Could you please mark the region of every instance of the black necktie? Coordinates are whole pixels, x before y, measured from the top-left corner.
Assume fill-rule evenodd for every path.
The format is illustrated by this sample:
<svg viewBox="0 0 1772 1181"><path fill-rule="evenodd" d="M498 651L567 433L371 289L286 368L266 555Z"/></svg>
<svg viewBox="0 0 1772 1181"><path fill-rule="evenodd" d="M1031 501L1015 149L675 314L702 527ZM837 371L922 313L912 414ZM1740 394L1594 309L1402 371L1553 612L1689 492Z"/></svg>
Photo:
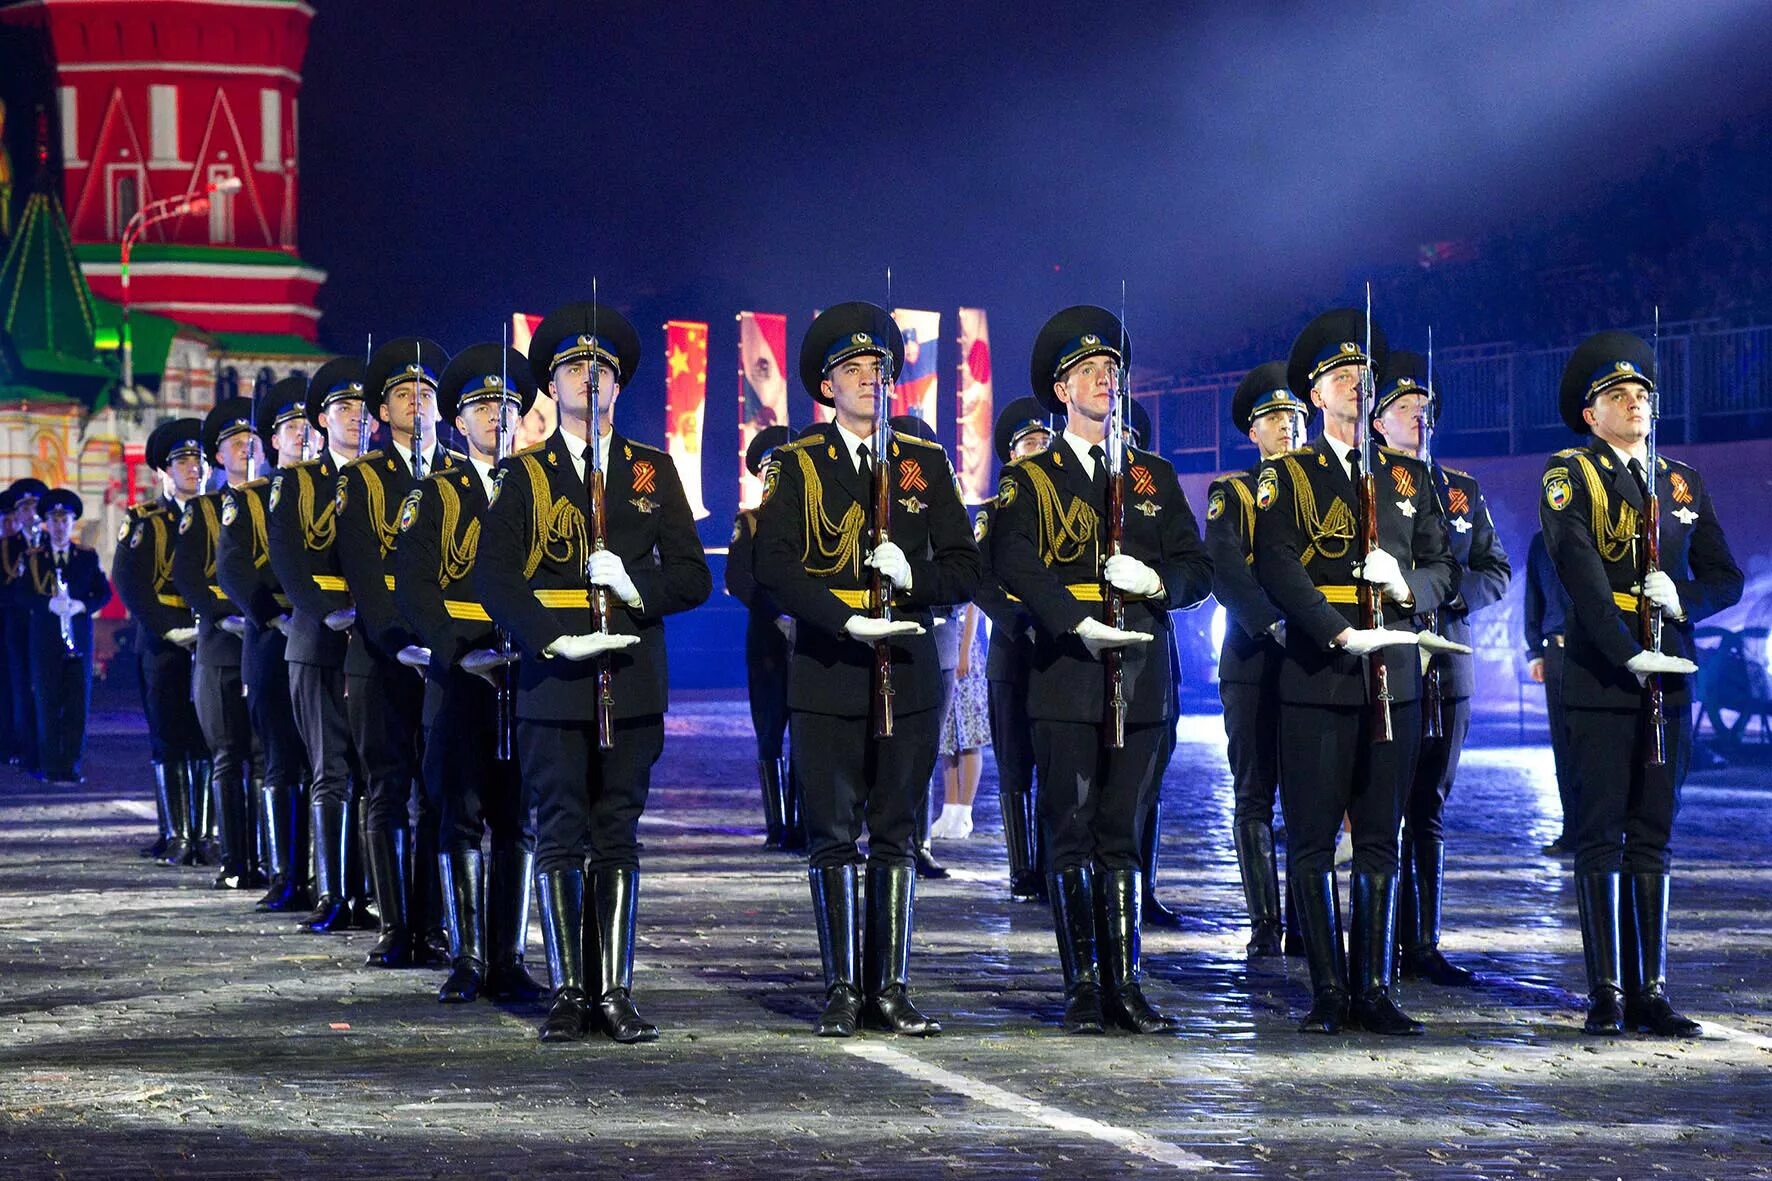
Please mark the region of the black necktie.
<svg viewBox="0 0 1772 1181"><path fill-rule="evenodd" d="M1648 492L1644 466L1640 460L1632 458L1626 467L1633 478L1644 501L1648 499Z"/></svg>
<svg viewBox="0 0 1772 1181"><path fill-rule="evenodd" d="M1350 479L1357 487L1361 479L1361 456L1359 450L1349 450L1348 455L1348 466L1350 474Z"/></svg>
<svg viewBox="0 0 1772 1181"><path fill-rule="evenodd" d="M1094 464L1092 481L1097 501L1103 504L1107 501L1108 475L1105 453L1101 445L1095 445L1090 448L1089 454Z"/></svg>
<svg viewBox="0 0 1772 1181"><path fill-rule="evenodd" d="M871 481L871 467L869 447L865 444L858 446L857 455L857 469L864 483Z"/></svg>

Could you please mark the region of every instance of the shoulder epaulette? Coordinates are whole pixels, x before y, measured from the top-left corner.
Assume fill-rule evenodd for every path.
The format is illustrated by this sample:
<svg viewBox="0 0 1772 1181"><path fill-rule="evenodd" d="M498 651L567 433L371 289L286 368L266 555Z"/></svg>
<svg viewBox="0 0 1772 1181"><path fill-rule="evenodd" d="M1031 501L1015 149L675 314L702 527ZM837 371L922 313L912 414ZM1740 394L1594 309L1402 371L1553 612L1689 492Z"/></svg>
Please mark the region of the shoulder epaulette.
<svg viewBox="0 0 1772 1181"><path fill-rule="evenodd" d="M379 450L374 450L350 460L343 466L347 469L355 468L368 462L385 458Z"/></svg>
<svg viewBox="0 0 1772 1181"><path fill-rule="evenodd" d="M453 464L465 466L469 463L469 457L465 454L445 447L444 453Z"/></svg>
<svg viewBox="0 0 1772 1181"><path fill-rule="evenodd" d="M665 449L636 440L624 438L624 443L638 450L646 451L661 454L668 454Z"/></svg>
<svg viewBox="0 0 1772 1181"><path fill-rule="evenodd" d="M1456 476L1466 479L1476 479L1470 473L1457 469L1452 468L1442 464L1440 466L1442 471L1449 475Z"/></svg>
<svg viewBox="0 0 1772 1181"><path fill-rule="evenodd" d="M1272 457L1276 459L1294 457L1314 453L1314 448L1307 446L1303 446L1285 452L1278 456Z"/></svg>
<svg viewBox="0 0 1772 1181"><path fill-rule="evenodd" d="M531 454L546 449L546 442L545 440L514 452L509 458L515 458Z"/></svg>
<svg viewBox="0 0 1772 1181"><path fill-rule="evenodd" d="M814 436L792 440L773 449L777 452L788 452L806 449L815 440Z"/></svg>
<svg viewBox="0 0 1772 1181"><path fill-rule="evenodd" d="M945 451L938 442L927 440L919 436L905 432L893 431L892 436L897 440Z"/></svg>
<svg viewBox="0 0 1772 1181"><path fill-rule="evenodd" d="M243 491L259 487L266 486L270 482L269 477L262 476L246 482L239 486L236 490Z"/></svg>
<svg viewBox="0 0 1772 1181"><path fill-rule="evenodd" d="M1558 459L1566 459L1585 454L1586 449L1579 447L1571 447L1555 452L1552 457Z"/></svg>

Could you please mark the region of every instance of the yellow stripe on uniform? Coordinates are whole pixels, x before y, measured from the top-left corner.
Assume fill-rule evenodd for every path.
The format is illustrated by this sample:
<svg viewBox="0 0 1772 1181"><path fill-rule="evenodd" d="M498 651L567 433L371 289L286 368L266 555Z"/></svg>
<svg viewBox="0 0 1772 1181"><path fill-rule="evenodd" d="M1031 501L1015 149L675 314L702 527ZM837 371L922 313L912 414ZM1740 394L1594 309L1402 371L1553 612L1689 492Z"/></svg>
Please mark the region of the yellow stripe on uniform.
<svg viewBox="0 0 1772 1181"><path fill-rule="evenodd" d="M348 588L345 580L342 576L317 574L312 576L312 580L317 588L324 591L346 592Z"/></svg>
<svg viewBox="0 0 1772 1181"><path fill-rule="evenodd" d="M1359 587L1355 585L1331 585L1319 585L1317 588L1330 604L1357 605L1359 601Z"/></svg>
<svg viewBox="0 0 1772 1181"><path fill-rule="evenodd" d="M477 602L445 599L444 604L446 612L451 619L462 621L491 622L485 607Z"/></svg>
<svg viewBox="0 0 1772 1181"><path fill-rule="evenodd" d="M533 592L537 600L541 605L551 608L590 608L589 593L585 588L577 589L538 589Z"/></svg>
<svg viewBox="0 0 1772 1181"><path fill-rule="evenodd" d="M187 605L182 596L175 594L157 594L156 599L162 605L175 608L185 608Z"/></svg>
<svg viewBox="0 0 1772 1181"><path fill-rule="evenodd" d="M1614 602L1622 611L1634 613L1640 609L1640 601L1637 595L1626 592L1614 592L1612 596Z"/></svg>

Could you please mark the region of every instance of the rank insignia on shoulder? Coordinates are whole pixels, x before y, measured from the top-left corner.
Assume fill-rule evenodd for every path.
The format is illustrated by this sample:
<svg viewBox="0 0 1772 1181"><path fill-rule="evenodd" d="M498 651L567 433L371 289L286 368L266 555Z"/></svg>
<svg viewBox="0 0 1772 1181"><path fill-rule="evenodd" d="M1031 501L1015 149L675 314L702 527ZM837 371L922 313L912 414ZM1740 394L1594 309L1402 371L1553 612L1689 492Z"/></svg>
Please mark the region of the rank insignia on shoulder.
<svg viewBox="0 0 1772 1181"><path fill-rule="evenodd" d="M1390 469L1397 492L1404 497L1413 497L1416 493L1416 485L1412 473L1401 465L1391 464Z"/></svg>
<svg viewBox="0 0 1772 1181"><path fill-rule="evenodd" d="M269 510L275 511L280 501L280 497L283 484L283 476L279 473L272 481L268 500Z"/></svg>
<svg viewBox="0 0 1772 1181"><path fill-rule="evenodd" d="M237 501L231 494L224 497L221 515L221 522L224 527L232 525L237 517Z"/></svg>
<svg viewBox="0 0 1772 1181"><path fill-rule="evenodd" d="M1277 496L1277 472L1272 468L1266 468L1262 472L1258 481L1256 493L1256 502L1258 509L1265 510L1273 503Z"/></svg>
<svg viewBox="0 0 1772 1181"><path fill-rule="evenodd" d="M898 503L904 508L906 512L914 515L919 514L926 508L925 503L915 497L908 496L898 498Z"/></svg>
<svg viewBox="0 0 1772 1181"><path fill-rule="evenodd" d="M659 504L644 496L637 498L633 498L629 501L642 515L649 515L658 508Z"/></svg>
<svg viewBox="0 0 1772 1181"><path fill-rule="evenodd" d="M1153 518L1161 512L1160 507L1153 501L1147 499L1134 506L1137 510L1149 518Z"/></svg>
<svg viewBox="0 0 1772 1181"><path fill-rule="evenodd" d="M398 530L402 533L407 532L416 523L422 496L422 491L415 489L407 495L402 504L398 518Z"/></svg>
<svg viewBox="0 0 1772 1181"><path fill-rule="evenodd" d="M1543 482L1545 501L1554 510L1560 511L1567 507L1572 497L1572 487L1569 480L1567 469L1557 468L1547 473Z"/></svg>
<svg viewBox="0 0 1772 1181"><path fill-rule="evenodd" d="M989 523L989 515L988 510L980 510L975 523L974 530L975 542L982 542L987 535Z"/></svg>
<svg viewBox="0 0 1772 1181"><path fill-rule="evenodd" d="M1226 498L1223 490L1215 490L1209 495L1207 510L1207 520L1215 520L1222 516L1226 507Z"/></svg>

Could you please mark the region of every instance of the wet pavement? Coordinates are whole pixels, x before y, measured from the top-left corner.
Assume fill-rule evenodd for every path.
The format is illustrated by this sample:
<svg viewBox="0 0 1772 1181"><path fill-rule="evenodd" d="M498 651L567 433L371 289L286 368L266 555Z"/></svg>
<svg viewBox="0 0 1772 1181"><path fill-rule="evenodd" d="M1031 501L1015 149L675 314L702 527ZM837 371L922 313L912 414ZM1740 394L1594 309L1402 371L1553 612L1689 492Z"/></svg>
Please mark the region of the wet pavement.
<svg viewBox="0 0 1772 1181"><path fill-rule="evenodd" d="M318 937L250 909L250 896L208 889L210 871L157 868L134 855L152 828L144 736L126 713L97 717L84 788L59 793L0 771L0 1174L40 1177L362 1175L712 1177L833 1175L997 1177L1134 1175L1688 1178L1772 1176L1772 756L1693 775L1677 830L1671 975L1676 1002L1708 1028L1701 1041L1595 1040L1579 1035L1582 974L1568 867L1537 853L1557 828L1548 749L1495 745L1470 750L1450 808L1446 951L1485 976L1473 991L1404 985L1404 1004L1429 1027L1423 1039L1307 1038L1294 1031L1309 989L1302 961L1248 960L1229 831L1230 797L1217 718L1187 717L1166 783L1164 896L1188 918L1187 930L1147 933L1147 992L1185 1022L1176 1038L1062 1038L1058 962L1044 911L1009 903L989 760L973 837L937 844L954 877L921 887L913 976L918 1002L947 1026L939 1040L811 1038L820 984L802 864L761 850L748 715L740 702L707 698L674 707L646 823L637 998L664 1035L651 1046L537 1044L538 1008L437 1005L438 971L361 968L371 933Z"/></svg>

